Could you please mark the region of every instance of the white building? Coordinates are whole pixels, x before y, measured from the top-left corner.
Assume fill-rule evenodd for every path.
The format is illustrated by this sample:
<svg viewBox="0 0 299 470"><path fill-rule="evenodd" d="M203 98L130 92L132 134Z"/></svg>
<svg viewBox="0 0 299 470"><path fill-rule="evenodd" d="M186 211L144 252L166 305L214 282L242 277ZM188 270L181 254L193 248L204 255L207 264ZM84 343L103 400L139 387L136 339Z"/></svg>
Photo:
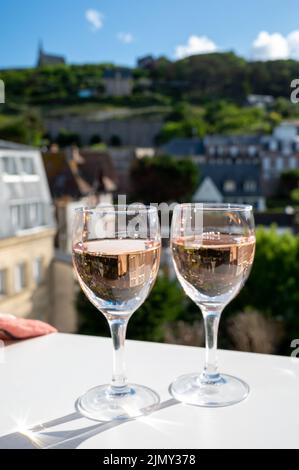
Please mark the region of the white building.
<svg viewBox="0 0 299 470"><path fill-rule="evenodd" d="M299 122L294 121L290 122L286 121L277 126L271 136L262 137L262 146L261 157L264 188L266 194L272 194L276 189L281 174L286 171L297 169L299 169Z"/></svg>
<svg viewBox="0 0 299 470"><path fill-rule="evenodd" d="M0 238L18 235L30 230L36 230L45 226L53 227L52 205L50 193L46 176L40 152L38 150L17 144L0 141L0 211L1 215L0 226Z"/></svg>
<svg viewBox="0 0 299 470"><path fill-rule="evenodd" d="M17 144L0 141L0 283L0 311L10 313L19 316L30 316L44 320L51 321L51 268L53 257L55 231L50 193L40 153L38 150Z"/></svg>

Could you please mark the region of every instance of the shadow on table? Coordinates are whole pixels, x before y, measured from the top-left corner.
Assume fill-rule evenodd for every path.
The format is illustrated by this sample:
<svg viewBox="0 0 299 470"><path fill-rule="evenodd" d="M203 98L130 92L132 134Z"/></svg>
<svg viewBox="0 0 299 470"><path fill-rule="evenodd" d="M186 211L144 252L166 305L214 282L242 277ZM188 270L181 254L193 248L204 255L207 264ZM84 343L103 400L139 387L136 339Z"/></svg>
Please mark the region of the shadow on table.
<svg viewBox="0 0 299 470"><path fill-rule="evenodd" d="M51 428L77 420L82 419L81 413L76 412L34 427L27 430L23 430L0 437L0 449L75 449L86 440L108 430L119 426L132 420L110 421L112 422L99 423L72 430L60 431L51 431ZM175 399L170 399L159 404L155 412L175 405L178 403ZM87 421L90 423L93 421Z"/></svg>

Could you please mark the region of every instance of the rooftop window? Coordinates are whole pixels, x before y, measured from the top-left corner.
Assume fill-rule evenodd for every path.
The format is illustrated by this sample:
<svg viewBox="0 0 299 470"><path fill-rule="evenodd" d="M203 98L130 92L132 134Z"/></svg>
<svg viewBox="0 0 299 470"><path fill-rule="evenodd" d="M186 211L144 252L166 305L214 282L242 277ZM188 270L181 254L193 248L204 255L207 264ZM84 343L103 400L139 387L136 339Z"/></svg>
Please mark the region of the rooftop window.
<svg viewBox="0 0 299 470"><path fill-rule="evenodd" d="M2 168L4 173L11 175L16 175L18 174L17 167L17 163L15 158L13 157L2 157Z"/></svg>
<svg viewBox="0 0 299 470"><path fill-rule="evenodd" d="M224 183L223 188L225 192L232 192L236 191L236 182L233 180L226 180Z"/></svg>
<svg viewBox="0 0 299 470"><path fill-rule="evenodd" d="M249 192L255 192L257 188L257 184L255 180L246 180L244 183L244 191Z"/></svg>
<svg viewBox="0 0 299 470"><path fill-rule="evenodd" d="M34 175L35 173L34 162L32 158L30 157L22 157L21 160L21 164L22 172L28 175Z"/></svg>

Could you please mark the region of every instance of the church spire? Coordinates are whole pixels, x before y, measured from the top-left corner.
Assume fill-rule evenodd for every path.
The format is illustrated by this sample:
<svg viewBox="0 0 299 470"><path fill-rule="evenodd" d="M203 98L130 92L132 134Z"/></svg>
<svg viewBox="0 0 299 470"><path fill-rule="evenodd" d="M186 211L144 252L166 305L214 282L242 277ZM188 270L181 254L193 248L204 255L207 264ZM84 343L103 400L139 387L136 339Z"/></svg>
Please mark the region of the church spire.
<svg viewBox="0 0 299 470"><path fill-rule="evenodd" d="M38 51L40 57L43 53L43 43L41 39L40 38L38 45Z"/></svg>

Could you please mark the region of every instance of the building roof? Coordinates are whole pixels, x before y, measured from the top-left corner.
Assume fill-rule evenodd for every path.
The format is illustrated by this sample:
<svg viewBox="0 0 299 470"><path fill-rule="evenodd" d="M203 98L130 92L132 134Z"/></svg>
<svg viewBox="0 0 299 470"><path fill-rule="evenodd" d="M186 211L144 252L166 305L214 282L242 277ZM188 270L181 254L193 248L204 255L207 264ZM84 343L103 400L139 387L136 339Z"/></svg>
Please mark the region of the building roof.
<svg viewBox="0 0 299 470"><path fill-rule="evenodd" d="M185 156L191 156L202 155L204 150L203 143L202 139L196 138L175 138L170 141L161 147L162 152L169 155L182 157Z"/></svg>
<svg viewBox="0 0 299 470"><path fill-rule="evenodd" d="M113 79L117 77L117 78L128 79L132 78L132 73L131 69L127 68L118 67L116 68L106 69L103 74L103 78L106 79Z"/></svg>
<svg viewBox="0 0 299 470"><path fill-rule="evenodd" d="M10 150L37 150L33 147L22 144L12 142L8 141L0 140L0 151L1 149Z"/></svg>
<svg viewBox="0 0 299 470"><path fill-rule="evenodd" d="M253 163L218 164L211 164L208 163L200 165L200 173L203 180L209 176L222 195L233 197L254 196L261 196L260 173L260 165ZM236 182L236 189L228 193L224 192L224 183L229 180ZM245 191L244 184L247 181L254 181L256 184L256 189L253 191Z"/></svg>
<svg viewBox="0 0 299 470"><path fill-rule="evenodd" d="M232 145L241 146L258 145L261 140L261 136L254 134L252 135L209 135L204 138L204 145L224 145L228 146Z"/></svg>
<svg viewBox="0 0 299 470"><path fill-rule="evenodd" d="M220 203L223 202L223 196L213 181L210 177L206 177L202 182L198 188L193 198L193 201L198 202L216 202Z"/></svg>
<svg viewBox="0 0 299 470"><path fill-rule="evenodd" d="M99 194L105 192L112 192L116 190L117 186L117 179L115 170L110 155L106 152L95 151L90 149L80 150L74 148L62 153L62 151L45 153L43 157L51 192L54 198L65 197L78 198L93 194Z"/></svg>

